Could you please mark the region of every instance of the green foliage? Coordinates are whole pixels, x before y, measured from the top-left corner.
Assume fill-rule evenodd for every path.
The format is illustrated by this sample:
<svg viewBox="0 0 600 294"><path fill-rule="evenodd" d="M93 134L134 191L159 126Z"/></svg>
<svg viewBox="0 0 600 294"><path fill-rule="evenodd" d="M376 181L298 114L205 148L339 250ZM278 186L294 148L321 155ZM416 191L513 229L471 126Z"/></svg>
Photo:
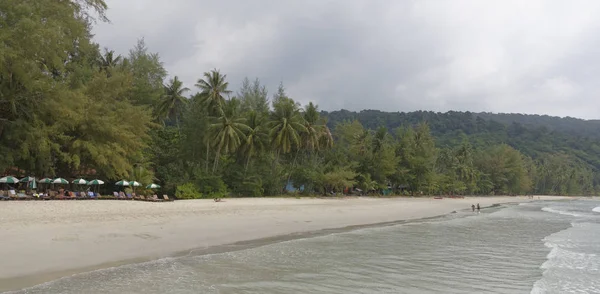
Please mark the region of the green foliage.
<svg viewBox="0 0 600 294"><path fill-rule="evenodd" d="M202 176L197 179L197 185L198 189L205 197L210 198L214 198L223 197L227 195L227 187L223 180L220 176Z"/></svg>
<svg viewBox="0 0 600 294"><path fill-rule="evenodd" d="M40 1L0 0L0 155L0 170L23 170L27 175L104 178L109 181L125 178L147 183L158 182L165 193L176 193L178 198L222 197L230 192L235 196L280 195L289 181L297 188L303 187L306 194L318 193L323 194L357 187L368 193L427 194L595 194L600 192L600 124L596 121L538 116L460 112L436 113L432 112L390 113L368 110L358 113L346 111L322 112L311 102L304 106L289 97L282 83L272 96L270 110L267 89L257 80L245 79L235 98L231 98L227 76L216 69L203 73L195 85L200 92L190 97L185 96L189 91L176 75L166 83L167 73L157 53L151 53L142 38L126 57L92 42L91 25L95 14L101 22L105 20L106 5L102 0Z"/></svg>
<svg viewBox="0 0 600 294"><path fill-rule="evenodd" d="M198 199L202 198L203 194L199 192L197 186L192 183L185 183L187 184L179 185L177 186L175 194L178 200L179 199Z"/></svg>

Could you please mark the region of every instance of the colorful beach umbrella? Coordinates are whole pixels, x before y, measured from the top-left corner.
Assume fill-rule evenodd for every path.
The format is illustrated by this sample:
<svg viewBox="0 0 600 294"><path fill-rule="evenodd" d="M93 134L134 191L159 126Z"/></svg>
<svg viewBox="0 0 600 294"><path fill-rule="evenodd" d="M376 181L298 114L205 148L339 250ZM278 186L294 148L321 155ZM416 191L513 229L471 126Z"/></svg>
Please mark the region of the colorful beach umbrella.
<svg viewBox="0 0 600 294"><path fill-rule="evenodd" d="M139 182L135 181L131 181L129 182L130 186L137 187L141 186L141 184Z"/></svg>
<svg viewBox="0 0 600 294"><path fill-rule="evenodd" d="M50 184L52 183L52 179L48 178L45 178L40 180L37 182L44 184Z"/></svg>
<svg viewBox="0 0 600 294"><path fill-rule="evenodd" d="M51 181L53 182L50 183L57 184L69 184L69 183L66 179L62 178L57 178Z"/></svg>
<svg viewBox="0 0 600 294"><path fill-rule="evenodd" d="M89 182L88 181L82 178L80 178L75 180L71 183L81 185L85 185Z"/></svg>
<svg viewBox="0 0 600 294"><path fill-rule="evenodd" d="M160 188L161 186L157 184L152 183L152 184L146 186L147 189L153 189Z"/></svg>
<svg viewBox="0 0 600 294"><path fill-rule="evenodd" d="M35 178L33 177L27 176L29 177L27 177L20 179L20 182L24 183L28 183L35 180Z"/></svg>
<svg viewBox="0 0 600 294"><path fill-rule="evenodd" d="M103 185L104 183L104 181L96 179L94 180L92 180L87 183L89 185Z"/></svg>
<svg viewBox="0 0 600 294"><path fill-rule="evenodd" d="M19 179L16 178L11 176L8 176L0 178L0 183L13 184L15 184L19 182Z"/></svg>
<svg viewBox="0 0 600 294"><path fill-rule="evenodd" d="M116 182L115 185L120 186L129 186L129 182L125 181L126 180L123 180Z"/></svg>

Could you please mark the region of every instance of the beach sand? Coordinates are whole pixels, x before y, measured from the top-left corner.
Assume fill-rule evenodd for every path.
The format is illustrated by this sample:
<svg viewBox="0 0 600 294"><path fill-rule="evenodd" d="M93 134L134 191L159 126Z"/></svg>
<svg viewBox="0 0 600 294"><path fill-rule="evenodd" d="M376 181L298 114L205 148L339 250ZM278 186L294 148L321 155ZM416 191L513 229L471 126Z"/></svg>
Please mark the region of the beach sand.
<svg viewBox="0 0 600 294"><path fill-rule="evenodd" d="M532 201L526 197L469 197L464 199L402 198L383 198L298 199L292 198L226 199L218 203L211 200L193 200L158 203L131 201L39 201L0 202L0 291L19 289L76 273L128 263L137 262L188 253L192 250L200 250L238 242L319 230L423 218L446 214L459 210L470 210L470 205L479 203L482 207L503 203ZM542 197L542 199L557 199L560 197Z"/></svg>

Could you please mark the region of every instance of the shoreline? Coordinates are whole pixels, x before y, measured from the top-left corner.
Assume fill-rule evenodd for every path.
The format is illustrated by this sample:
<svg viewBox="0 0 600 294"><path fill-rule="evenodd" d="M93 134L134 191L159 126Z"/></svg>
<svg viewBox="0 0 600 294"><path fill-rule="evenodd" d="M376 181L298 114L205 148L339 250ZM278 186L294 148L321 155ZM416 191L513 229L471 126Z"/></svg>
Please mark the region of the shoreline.
<svg viewBox="0 0 600 294"><path fill-rule="evenodd" d="M542 196L540 200L525 197L496 196L492 197L467 197L463 199L397 198L298 199L278 198L252 198L230 199L217 203L207 200L189 200L172 203L161 203L106 201L86 206L87 201L31 205L16 203L10 207L0 207L0 240L7 240L8 250L0 251L0 257L4 262L0 272L0 291L12 291L30 287L71 275L135 263L146 262L163 258L220 253L246 249L289 240L312 237L370 227L392 225L438 218L460 210L469 210L471 204L479 202L484 209L496 205L546 200L578 199L574 197ZM10 226L10 215L33 219L15 228ZM44 246L37 247L35 254L28 250L32 239L39 239ZM129 222L128 226L122 227L120 218Z"/></svg>

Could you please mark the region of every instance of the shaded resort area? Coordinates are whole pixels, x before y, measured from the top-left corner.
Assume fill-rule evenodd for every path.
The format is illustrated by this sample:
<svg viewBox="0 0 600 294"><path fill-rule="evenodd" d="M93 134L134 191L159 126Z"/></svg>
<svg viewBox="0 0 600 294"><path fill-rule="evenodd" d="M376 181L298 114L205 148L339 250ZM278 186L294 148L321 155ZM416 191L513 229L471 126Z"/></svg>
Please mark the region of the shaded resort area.
<svg viewBox="0 0 600 294"><path fill-rule="evenodd" d="M130 181L122 180L114 183L115 188L112 194L103 195L99 192L101 186L106 190L104 181L98 179L88 180L80 178L69 181L63 178L44 178L39 180L34 177L29 176L21 179L11 176L0 177L0 184L4 187L0 193L0 200L77 200L131 200L155 202L164 202L175 201L166 194L159 196L157 191L162 187L154 183L149 183L145 186L137 181ZM137 187L143 187L142 191ZM136 194L136 188L138 188L138 192Z"/></svg>

